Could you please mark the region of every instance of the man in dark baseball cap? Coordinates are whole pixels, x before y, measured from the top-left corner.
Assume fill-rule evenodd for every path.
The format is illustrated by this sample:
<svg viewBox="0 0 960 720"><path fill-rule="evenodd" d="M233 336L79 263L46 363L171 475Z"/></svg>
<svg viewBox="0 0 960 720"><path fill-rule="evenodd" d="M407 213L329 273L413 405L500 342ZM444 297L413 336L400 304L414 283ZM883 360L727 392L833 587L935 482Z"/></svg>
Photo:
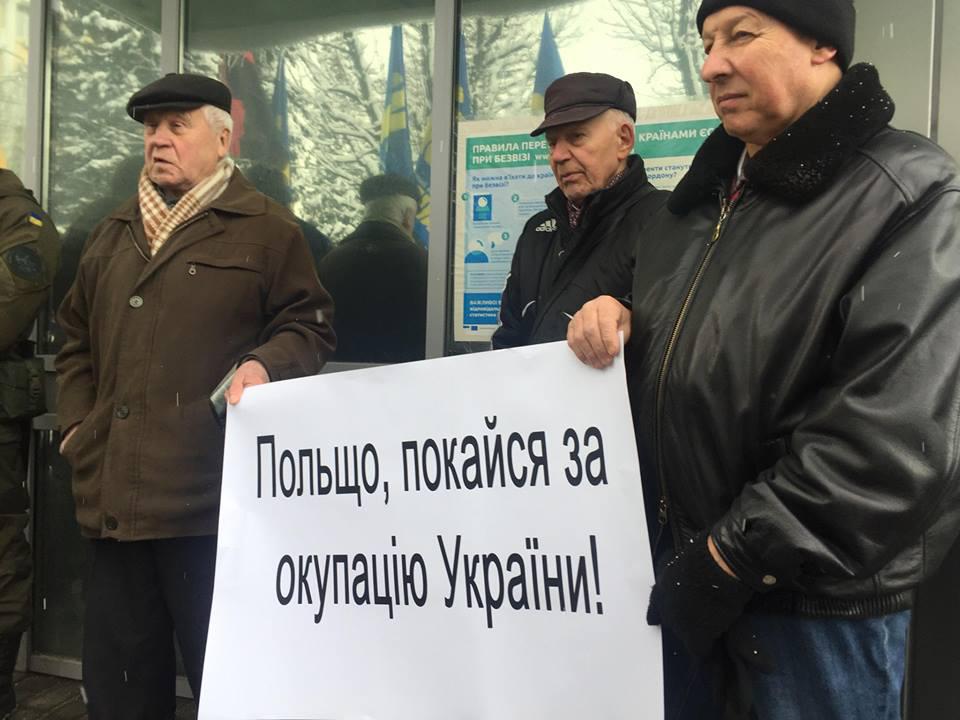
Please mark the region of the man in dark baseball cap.
<svg viewBox="0 0 960 720"><path fill-rule="evenodd" d="M425 317L427 282L427 254L425 248L415 240L413 235L421 193L416 183L397 174L389 173L366 178L359 186L359 198L365 209L362 222L325 257L317 269L321 282L332 295L336 308L334 324L338 344L335 360L348 362L403 362L425 358ZM392 312L384 313L383 307L390 307Z"/></svg>
<svg viewBox="0 0 960 720"><path fill-rule="evenodd" d="M530 133L533 137L543 133L549 128L590 119L610 109L618 109L626 113L631 119L636 120L636 103L633 89L629 83L604 73L577 72L566 75L553 82L548 88L544 97L545 118L539 126Z"/></svg>
<svg viewBox="0 0 960 720"><path fill-rule="evenodd" d="M631 250L648 217L665 202L665 194L656 190L647 180L642 159L634 154L636 103L630 83L603 73L575 72L555 80L544 94L545 118L530 135L546 135L550 165L559 186L546 197L547 209L530 218L516 244L511 271L501 299L500 324L492 339L494 349L565 339L569 318L587 301L602 293L624 298L630 292L630 272L621 268L630 265Z"/></svg>

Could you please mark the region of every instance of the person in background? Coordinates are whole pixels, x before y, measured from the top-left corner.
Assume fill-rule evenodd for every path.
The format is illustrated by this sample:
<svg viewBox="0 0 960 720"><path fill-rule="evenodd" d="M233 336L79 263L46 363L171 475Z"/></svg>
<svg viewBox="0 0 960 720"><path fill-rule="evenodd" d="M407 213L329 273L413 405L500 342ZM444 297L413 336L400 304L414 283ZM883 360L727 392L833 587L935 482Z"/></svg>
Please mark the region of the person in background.
<svg viewBox="0 0 960 720"><path fill-rule="evenodd" d="M360 199L364 206L364 220L325 257L319 265L320 279L331 294L337 309L335 325L338 340L337 361L384 363L424 359L425 353L426 296L427 292L427 251L413 239L419 193L416 184L398 175L386 174L369 177L359 187Z"/></svg>
<svg viewBox="0 0 960 720"><path fill-rule="evenodd" d="M293 194L284 173L278 169L265 165L254 165L246 170L246 176L256 189L288 209L293 201ZM317 226L297 216L293 215L306 240L316 267L332 247L332 243L329 237L319 230Z"/></svg>

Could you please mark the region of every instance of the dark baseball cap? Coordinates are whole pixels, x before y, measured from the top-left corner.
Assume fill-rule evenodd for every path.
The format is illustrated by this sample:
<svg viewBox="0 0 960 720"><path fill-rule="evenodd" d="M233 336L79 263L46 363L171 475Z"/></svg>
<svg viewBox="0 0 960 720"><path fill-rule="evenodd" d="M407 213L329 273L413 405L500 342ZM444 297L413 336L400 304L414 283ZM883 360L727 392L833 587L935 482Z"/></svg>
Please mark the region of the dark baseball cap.
<svg viewBox="0 0 960 720"><path fill-rule="evenodd" d="M636 119L636 101L631 85L627 82L603 73L576 72L566 75L554 81L547 89L544 96L545 117L542 123L530 133L533 137L539 135L549 128L570 123L583 121L594 117L610 109L619 109L629 114L631 118Z"/></svg>
<svg viewBox="0 0 960 720"><path fill-rule="evenodd" d="M134 119L142 123L144 114L151 110L193 109L205 105L211 105L230 113L232 96L226 85L210 77L188 73L170 73L146 86L132 95L126 106L127 113Z"/></svg>
<svg viewBox="0 0 960 720"><path fill-rule="evenodd" d="M396 195L401 195L409 197L419 202L420 193L416 183L398 174L389 173L368 177L359 185L359 194L361 202L365 204L375 200Z"/></svg>

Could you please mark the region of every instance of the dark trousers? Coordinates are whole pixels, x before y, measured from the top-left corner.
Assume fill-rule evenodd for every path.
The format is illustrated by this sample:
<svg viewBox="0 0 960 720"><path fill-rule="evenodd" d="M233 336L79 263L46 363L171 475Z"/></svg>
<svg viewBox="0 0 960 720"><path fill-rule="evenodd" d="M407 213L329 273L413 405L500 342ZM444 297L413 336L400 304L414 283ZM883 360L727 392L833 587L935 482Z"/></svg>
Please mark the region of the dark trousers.
<svg viewBox="0 0 960 720"><path fill-rule="evenodd" d="M94 539L92 564L85 589L86 601L83 650L83 679L89 720L169 720L174 717L176 668L174 634L178 642L189 682L195 697L199 700L203 663L212 596L216 549L216 536L202 536L131 542Z"/></svg>
<svg viewBox="0 0 960 720"><path fill-rule="evenodd" d="M31 614L32 559L30 547L24 533L28 520L29 501L26 486L28 438L22 423L0 422L0 635L18 635L29 627Z"/></svg>

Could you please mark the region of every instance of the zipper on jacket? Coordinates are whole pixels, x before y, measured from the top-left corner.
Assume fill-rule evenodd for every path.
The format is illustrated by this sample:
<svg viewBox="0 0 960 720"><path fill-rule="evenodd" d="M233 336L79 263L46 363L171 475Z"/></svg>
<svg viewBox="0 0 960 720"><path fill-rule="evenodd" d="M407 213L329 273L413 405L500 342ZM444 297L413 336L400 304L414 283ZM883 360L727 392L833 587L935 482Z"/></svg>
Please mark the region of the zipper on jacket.
<svg viewBox="0 0 960 720"><path fill-rule="evenodd" d="M144 260L144 261L149 262L150 258L144 253L142 249L136 241L132 228L131 224L128 223L126 226L129 236L131 242L139 254Z"/></svg>
<svg viewBox="0 0 960 720"><path fill-rule="evenodd" d="M665 478L661 437L661 419L663 411L663 390L670 363L690 306L720 238L735 207L742 196L744 190L741 188L729 198L720 192L720 214L714 230L686 293L667 343L661 363L657 378L655 401L656 410L655 427L657 465L661 495L658 505L658 519L659 527L653 550L655 552L669 519L670 501ZM675 522L672 531L675 548L679 549L681 541Z"/></svg>

